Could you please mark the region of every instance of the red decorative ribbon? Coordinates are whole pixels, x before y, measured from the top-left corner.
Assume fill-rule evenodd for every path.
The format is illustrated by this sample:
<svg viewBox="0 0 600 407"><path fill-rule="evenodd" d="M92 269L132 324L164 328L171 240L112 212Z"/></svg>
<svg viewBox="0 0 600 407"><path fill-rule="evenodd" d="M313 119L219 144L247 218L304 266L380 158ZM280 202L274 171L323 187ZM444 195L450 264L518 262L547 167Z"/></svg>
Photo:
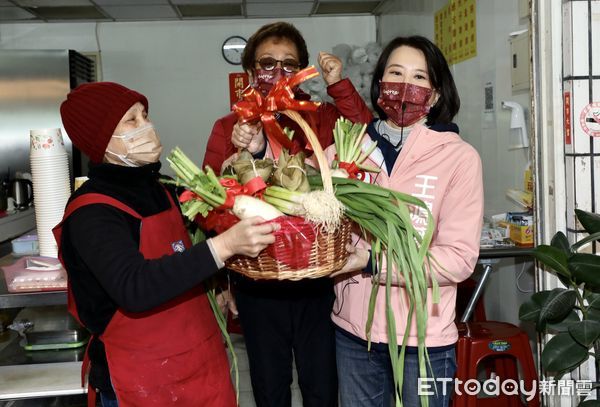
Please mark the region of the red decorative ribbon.
<svg viewBox="0 0 600 407"><path fill-rule="evenodd" d="M344 162L340 162L339 164L339 168L344 169L349 174L349 178L363 180L365 175L364 171L360 170L360 169L356 164L355 162L350 163Z"/></svg>
<svg viewBox="0 0 600 407"><path fill-rule="evenodd" d="M243 185L239 184L234 178L224 178L220 179L220 184L226 188L226 199L223 205L215 209L225 209L232 208L234 204L236 195L252 195L266 188L266 185L263 179L259 175Z"/></svg>
<svg viewBox="0 0 600 407"><path fill-rule="evenodd" d="M319 75L317 69L313 66L304 69L289 77L284 77L277 82L265 98L255 88L249 88L242 96L242 100L232 106L242 123L255 123L261 120L275 158L279 157L282 147L289 149L292 147L292 142L285 134L276 119L275 114L277 112L286 110L305 111L316 111L320 103L303 100L296 100L293 89L301 83Z"/></svg>
<svg viewBox="0 0 600 407"><path fill-rule="evenodd" d="M201 199L197 194L192 191L188 190L185 190L179 197L179 202L182 203L186 202L192 199Z"/></svg>

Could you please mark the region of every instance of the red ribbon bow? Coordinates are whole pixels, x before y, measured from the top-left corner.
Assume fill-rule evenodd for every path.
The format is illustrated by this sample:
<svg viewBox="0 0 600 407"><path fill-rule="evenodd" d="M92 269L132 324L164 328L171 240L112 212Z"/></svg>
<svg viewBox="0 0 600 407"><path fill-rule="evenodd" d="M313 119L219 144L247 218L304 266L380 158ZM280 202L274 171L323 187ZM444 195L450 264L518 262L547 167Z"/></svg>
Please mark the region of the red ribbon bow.
<svg viewBox="0 0 600 407"><path fill-rule="evenodd" d="M221 185L225 187L227 196L224 204L216 209L225 209L232 208L235 201L235 197L239 195L252 195L266 188L266 185L263 179L259 175L243 185L239 184L234 178L223 178L219 180Z"/></svg>
<svg viewBox="0 0 600 407"><path fill-rule="evenodd" d="M261 121L275 158L279 157L282 147L289 149L292 147L292 142L285 134L276 119L275 114L277 112L286 110L305 111L315 111L319 107L320 103L316 102L296 100L293 89L301 83L319 75L317 69L313 66L304 69L289 77L284 77L277 82L270 91L268 95L264 98L255 88L249 88L242 96L242 100L233 105L233 109L243 123L252 123Z"/></svg>
<svg viewBox="0 0 600 407"><path fill-rule="evenodd" d="M354 179L363 180L364 178L365 173L357 166L355 162L350 163L344 162L340 162L339 164L339 168L344 169L349 174L349 178Z"/></svg>

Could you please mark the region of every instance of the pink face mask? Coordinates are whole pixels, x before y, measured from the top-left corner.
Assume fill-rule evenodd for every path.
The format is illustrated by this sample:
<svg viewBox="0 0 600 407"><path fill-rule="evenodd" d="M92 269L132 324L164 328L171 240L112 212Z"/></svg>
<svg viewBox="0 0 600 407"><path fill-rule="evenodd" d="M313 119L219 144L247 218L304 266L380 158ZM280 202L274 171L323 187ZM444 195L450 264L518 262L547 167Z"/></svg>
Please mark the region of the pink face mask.
<svg viewBox="0 0 600 407"><path fill-rule="evenodd" d="M272 88L281 78L286 77L293 75L293 73L287 73L282 68L277 67L271 70L257 69L256 68L255 73L254 87L261 92L261 93L265 98L269 92Z"/></svg>
<svg viewBox="0 0 600 407"><path fill-rule="evenodd" d="M429 108L428 103L433 93L432 89L427 88L416 85L403 82L382 82L380 84L380 92L377 104L385 113L392 122L401 127L410 126L424 117L429 113Z"/></svg>

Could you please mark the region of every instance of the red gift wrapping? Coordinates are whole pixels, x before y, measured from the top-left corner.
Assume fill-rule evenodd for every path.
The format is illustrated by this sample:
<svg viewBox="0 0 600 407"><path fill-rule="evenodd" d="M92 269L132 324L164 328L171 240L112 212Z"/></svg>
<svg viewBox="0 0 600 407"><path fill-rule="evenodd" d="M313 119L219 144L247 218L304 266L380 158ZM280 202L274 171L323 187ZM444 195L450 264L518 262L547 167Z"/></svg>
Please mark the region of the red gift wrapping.
<svg viewBox="0 0 600 407"><path fill-rule="evenodd" d="M283 216L270 221L278 223L281 227L278 231L274 232L276 238L275 242L267 247L267 253L273 258L295 269L303 269L308 267L312 245L316 238L314 226L300 217L287 216Z"/></svg>
<svg viewBox="0 0 600 407"><path fill-rule="evenodd" d="M282 216L267 222L270 223L279 223L280 229L274 232L275 238L275 242L266 248L268 255L294 269L303 269L308 267L312 245L316 238L314 226L300 217L286 216ZM222 233L237 223L240 220L228 210L215 210L210 212L206 218L199 216L195 219L203 230L213 230L218 233Z"/></svg>

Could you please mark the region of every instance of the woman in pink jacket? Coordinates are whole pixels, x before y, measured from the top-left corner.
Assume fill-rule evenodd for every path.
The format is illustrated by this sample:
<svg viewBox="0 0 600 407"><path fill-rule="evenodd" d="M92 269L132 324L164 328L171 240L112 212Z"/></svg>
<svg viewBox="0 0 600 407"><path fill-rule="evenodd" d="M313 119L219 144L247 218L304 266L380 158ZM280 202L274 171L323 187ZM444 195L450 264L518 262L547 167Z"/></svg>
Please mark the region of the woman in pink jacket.
<svg viewBox="0 0 600 407"><path fill-rule="evenodd" d="M368 127L365 142L378 141L378 147L370 156L368 165L380 167L382 172L366 178L368 182L410 194L423 200L431 210L436 226L430 250L431 254L445 269L436 271L435 276L440 286L441 299L439 304L430 304L426 335L426 343L432 370L429 375L438 379L453 378L456 367L454 348L458 338L455 317L456 285L471 275L478 256L480 231L483 212L483 189L481 161L475 149L460 138L458 126L451 121L459 110L460 100L446 60L440 50L425 37L395 37L383 51L376 67L371 88L371 99L379 115ZM393 375L388 350L388 338L385 314L385 290L379 290L371 333L372 347L368 353L365 332L372 281L368 265L361 273L343 276L335 285L336 297L332 317L336 327L336 353L342 406L391 406L394 399ZM419 370L416 352L416 328L414 323L410 330L404 370L402 397L404 406L419 406L418 383ZM398 343L402 343L407 317L407 305L401 284L395 287L394 302ZM448 406L453 385L437 380L437 395L430 396L430 406ZM414 213L413 223L417 230L425 228L426 214ZM364 248L355 250L367 265L370 253Z"/></svg>

